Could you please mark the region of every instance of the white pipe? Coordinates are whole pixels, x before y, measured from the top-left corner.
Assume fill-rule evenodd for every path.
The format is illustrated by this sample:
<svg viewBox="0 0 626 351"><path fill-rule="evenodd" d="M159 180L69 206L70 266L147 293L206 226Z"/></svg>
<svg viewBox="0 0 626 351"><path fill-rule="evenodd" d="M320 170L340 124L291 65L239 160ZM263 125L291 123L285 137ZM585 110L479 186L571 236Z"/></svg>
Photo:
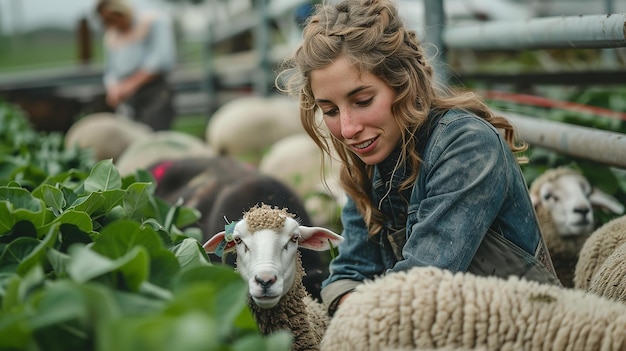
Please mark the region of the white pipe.
<svg viewBox="0 0 626 351"><path fill-rule="evenodd" d="M497 111L503 116L510 120L516 128L522 139L532 146L538 146L553 150L560 153L608 165L626 169L626 134L602 130L553 121L506 112Z"/></svg>
<svg viewBox="0 0 626 351"><path fill-rule="evenodd" d="M616 14L576 16L568 16L533 18L520 21L497 21L474 25L461 25L445 28L443 34L443 41L447 47L456 49L461 48L480 50L511 50L557 48L598 48L621 47L626 46L626 36L625 32L626 12Z"/></svg>

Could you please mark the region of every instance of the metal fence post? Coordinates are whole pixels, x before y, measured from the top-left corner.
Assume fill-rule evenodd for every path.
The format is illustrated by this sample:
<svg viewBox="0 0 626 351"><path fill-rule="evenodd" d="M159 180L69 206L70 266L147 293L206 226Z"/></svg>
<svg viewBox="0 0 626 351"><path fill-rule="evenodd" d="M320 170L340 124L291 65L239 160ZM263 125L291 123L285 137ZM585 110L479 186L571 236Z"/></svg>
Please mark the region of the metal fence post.
<svg viewBox="0 0 626 351"><path fill-rule="evenodd" d="M432 64L435 71L435 80L441 83L447 83L449 79L449 71L447 67L446 46L443 40L443 33L445 26L445 13L443 0L424 0L424 14L425 32L424 32L426 44L424 47L427 57Z"/></svg>

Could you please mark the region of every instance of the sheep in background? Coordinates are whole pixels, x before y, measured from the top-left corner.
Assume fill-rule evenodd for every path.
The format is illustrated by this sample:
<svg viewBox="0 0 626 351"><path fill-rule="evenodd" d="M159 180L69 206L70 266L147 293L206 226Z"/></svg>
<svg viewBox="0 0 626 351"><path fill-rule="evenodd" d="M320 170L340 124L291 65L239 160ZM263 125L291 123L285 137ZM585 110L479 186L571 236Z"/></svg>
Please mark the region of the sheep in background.
<svg viewBox="0 0 626 351"><path fill-rule="evenodd" d="M218 108L209 120L205 133L205 140L218 154L231 156L257 165L264 151L278 140L286 136L304 131L299 119L300 113L296 103L283 96L264 97L254 96L249 96L229 101Z"/></svg>
<svg viewBox="0 0 626 351"><path fill-rule="evenodd" d="M273 144L262 158L258 166L260 171L276 178L287 184L303 198L308 212L312 217L314 225L328 227L337 221L340 209L345 203L345 194L339 183L339 162L333 162L327 158L322 166L321 151L307 133L298 133L293 135L285 137Z"/></svg>
<svg viewBox="0 0 626 351"><path fill-rule="evenodd" d="M598 207L608 210L616 214L622 214L625 208L613 197L590 185L587 179L580 173L570 168L560 167L548 170L534 180L530 187L530 194L548 250L552 258L557 275L564 287L574 287L573 278L576 264L581 247L595 228L593 208Z"/></svg>
<svg viewBox="0 0 626 351"><path fill-rule="evenodd" d="M148 138L142 138L137 140L130 144L115 163L121 175L124 176L131 174L139 169L146 169L155 163L161 160L168 160L186 157L213 157L215 153L202 139L183 132L175 131L160 131L152 133Z"/></svg>
<svg viewBox="0 0 626 351"><path fill-rule="evenodd" d="M64 139L65 148L69 148L75 145L81 148L89 148L93 149L94 162L106 159L111 159L115 162L131 143L151 135L153 131L150 127L144 124L133 121L129 119L120 117L112 113L101 112L88 115L73 123L66 133Z"/></svg>
<svg viewBox="0 0 626 351"><path fill-rule="evenodd" d="M626 215L611 220L594 231L581 248L580 256L575 269L574 284L575 288L622 301L625 301L626 287Z"/></svg>
<svg viewBox="0 0 626 351"><path fill-rule="evenodd" d="M225 156L217 156L210 158L189 158L163 161L153 165L149 168L157 181L155 195L160 197L173 204L180 198L185 206L197 209L202 214L197 224L203 232L203 241L209 240L213 234L223 230L228 221L236 220L251 207L262 202L270 202L276 205L288 208L296 215L301 224L308 225L312 223L302 200L293 190L279 180L261 173L254 167L234 158ZM304 284L308 292L316 299L320 299L321 283L329 275L328 264L329 259L324 253L303 249L302 254L305 270ZM234 258L229 256L224 261L234 266ZM214 255L210 255L212 262L221 262L220 258Z"/></svg>
<svg viewBox="0 0 626 351"><path fill-rule="evenodd" d="M626 350L626 305L575 289L569 289L512 277L507 279L477 276L467 273L456 273L433 267L417 267L408 271L391 273L360 285L340 306L330 322L320 346L321 351L408 349L441 349L532 350Z"/></svg>
<svg viewBox="0 0 626 351"><path fill-rule="evenodd" d="M223 231L217 234L203 246L207 252L225 251L236 251L237 261L237 270L248 284L250 297L249 304L261 333L266 335L281 330L290 330L294 341L293 350L317 350L327 326L329 318L322 306L307 295L301 281L303 273L298 247L321 251L330 249L343 241L342 237L324 228L303 226L285 209L272 208L268 204L254 207L244 214L243 219L236 223L231 231Z"/></svg>

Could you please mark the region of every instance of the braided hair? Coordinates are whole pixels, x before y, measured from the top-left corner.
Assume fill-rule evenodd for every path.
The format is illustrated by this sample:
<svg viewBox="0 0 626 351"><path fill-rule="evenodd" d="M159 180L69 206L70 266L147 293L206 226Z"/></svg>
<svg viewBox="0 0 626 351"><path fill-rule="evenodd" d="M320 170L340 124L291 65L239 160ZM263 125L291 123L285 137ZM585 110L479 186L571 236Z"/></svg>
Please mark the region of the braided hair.
<svg viewBox="0 0 626 351"><path fill-rule="evenodd" d="M342 162L340 181L347 194L352 198L367 224L370 235L376 235L383 227L383 215L370 198L374 166L366 164L339 140L330 136L316 115L319 109L316 105L310 81L311 72L329 65L341 56L346 58L362 72L369 72L381 79L395 91L396 96L392 106L392 112L402 133L400 163L406 164L413 173L401 183L401 190L412 186L416 180L421 160L416 147L418 141L415 136L430 114L444 112L453 108L465 109L483 118L502 131L511 150L516 153L526 150L527 145L518 142L512 126L505 118L495 115L475 93L456 91L435 83L433 71L414 31L406 27L398 12L396 4L391 0L344 0L335 5L319 4L304 26L302 43L293 55L283 63L283 69L277 77L277 85L280 90L299 98L302 126L328 158L336 154Z"/></svg>

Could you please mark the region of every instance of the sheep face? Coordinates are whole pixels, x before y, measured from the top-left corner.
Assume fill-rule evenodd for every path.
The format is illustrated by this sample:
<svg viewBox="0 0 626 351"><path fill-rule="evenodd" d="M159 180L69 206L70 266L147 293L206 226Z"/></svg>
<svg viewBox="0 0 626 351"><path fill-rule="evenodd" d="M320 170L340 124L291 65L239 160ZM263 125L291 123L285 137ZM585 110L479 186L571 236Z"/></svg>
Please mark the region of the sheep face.
<svg viewBox="0 0 626 351"><path fill-rule="evenodd" d="M241 275L248 283L250 296L260 308L273 308L293 284L295 276L295 257L301 236L298 230L298 223L294 220L286 220L283 230L262 229L255 232L250 232L245 221L238 223L234 231L233 238L236 244L237 260L237 269Z"/></svg>
<svg viewBox="0 0 626 351"><path fill-rule="evenodd" d="M226 231L218 233L203 245L206 251L210 253L215 253L220 245L225 248L223 252L236 251L237 259L237 270L249 286L249 293L255 304L264 309L273 308L292 287L297 277L298 262L297 255L297 248L301 247L318 251L327 250L343 241L342 237L325 228L301 226L297 220L283 210L272 209L267 206L258 208L254 208L243 216L245 217L234 226L231 235L226 235Z"/></svg>
<svg viewBox="0 0 626 351"><path fill-rule="evenodd" d="M625 207L613 197L596 188L592 187L586 178L579 173L573 173L562 174L541 184L538 191L530 192L535 208L542 207L546 208L550 213L558 234L563 237L586 235L592 232L594 228L594 220L593 207L603 208L616 214L622 214Z"/></svg>
<svg viewBox="0 0 626 351"><path fill-rule="evenodd" d="M594 219L590 197L592 190L591 186L584 177L574 174L568 174L560 177L551 182L544 183L539 190L539 200L541 205L549 210L560 236L575 236L588 234L593 230L594 224Z"/></svg>

